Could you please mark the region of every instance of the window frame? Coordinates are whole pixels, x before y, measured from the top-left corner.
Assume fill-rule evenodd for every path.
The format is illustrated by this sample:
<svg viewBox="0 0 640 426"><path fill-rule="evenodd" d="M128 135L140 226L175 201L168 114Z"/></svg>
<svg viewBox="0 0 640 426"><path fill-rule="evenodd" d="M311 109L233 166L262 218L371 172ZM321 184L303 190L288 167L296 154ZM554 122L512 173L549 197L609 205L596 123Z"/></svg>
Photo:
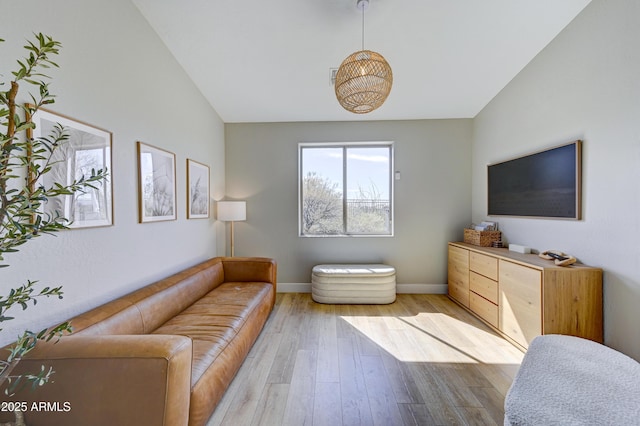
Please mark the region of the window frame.
<svg viewBox="0 0 640 426"><path fill-rule="evenodd" d="M298 143L298 236L305 238L326 238L335 237L339 238L364 237L394 237L394 231L395 185L394 173L395 142L391 141L362 141L360 142L302 142ZM347 149L354 148L374 148L387 147L389 150L389 171L388 175L389 189L389 224L388 233L365 233L347 232L347 211L346 207L347 201ZM342 163L343 172L342 193L343 217L342 221L343 225L343 233L335 234L305 234L303 231L303 171L304 167L303 162L303 151L307 148L342 148L343 152Z"/></svg>

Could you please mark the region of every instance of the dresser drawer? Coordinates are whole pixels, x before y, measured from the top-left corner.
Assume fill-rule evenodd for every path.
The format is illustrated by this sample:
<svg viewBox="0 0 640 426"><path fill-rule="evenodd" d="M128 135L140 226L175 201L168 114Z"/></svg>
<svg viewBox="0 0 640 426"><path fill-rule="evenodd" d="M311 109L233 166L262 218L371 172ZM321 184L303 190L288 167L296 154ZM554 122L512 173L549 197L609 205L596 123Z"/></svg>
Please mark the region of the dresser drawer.
<svg viewBox="0 0 640 426"><path fill-rule="evenodd" d="M474 292L495 304L498 304L498 284L497 282L475 272L470 272L470 290Z"/></svg>
<svg viewBox="0 0 640 426"><path fill-rule="evenodd" d="M471 252L469 259L469 269L477 273L493 280L498 280L498 259L494 257L474 252Z"/></svg>
<svg viewBox="0 0 640 426"><path fill-rule="evenodd" d="M498 306L494 304L473 292L470 292L470 301L469 305L471 310L494 327L498 328Z"/></svg>

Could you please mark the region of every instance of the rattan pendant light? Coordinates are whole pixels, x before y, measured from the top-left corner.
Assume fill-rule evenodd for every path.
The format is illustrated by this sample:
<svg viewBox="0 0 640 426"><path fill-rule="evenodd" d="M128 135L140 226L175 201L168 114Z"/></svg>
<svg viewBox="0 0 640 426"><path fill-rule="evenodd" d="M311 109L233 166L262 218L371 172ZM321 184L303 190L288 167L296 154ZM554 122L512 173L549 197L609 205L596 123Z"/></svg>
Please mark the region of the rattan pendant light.
<svg viewBox="0 0 640 426"><path fill-rule="evenodd" d="M392 87L393 77L391 68L383 56L378 53L364 49L364 12L370 0L357 0L357 7L362 10L362 50L349 55L341 64L336 74L335 83L335 93L339 103L348 111L358 114L368 113L380 107L386 100Z"/></svg>

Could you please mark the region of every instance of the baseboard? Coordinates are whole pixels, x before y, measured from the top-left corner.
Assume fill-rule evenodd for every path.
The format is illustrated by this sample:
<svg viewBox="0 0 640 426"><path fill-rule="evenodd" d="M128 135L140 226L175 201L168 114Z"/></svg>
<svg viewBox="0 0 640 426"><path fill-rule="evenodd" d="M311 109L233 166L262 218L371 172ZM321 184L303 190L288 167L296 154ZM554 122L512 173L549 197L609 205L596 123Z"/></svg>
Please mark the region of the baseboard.
<svg viewBox="0 0 640 426"><path fill-rule="evenodd" d="M396 292L399 294L447 294L448 288L447 284L396 284Z"/></svg>
<svg viewBox="0 0 640 426"><path fill-rule="evenodd" d="M311 293L311 283L283 283L277 282L277 293Z"/></svg>
<svg viewBox="0 0 640 426"><path fill-rule="evenodd" d="M399 294L447 294L447 284L396 284L396 292ZM311 293L311 283L277 283L277 291L280 293Z"/></svg>

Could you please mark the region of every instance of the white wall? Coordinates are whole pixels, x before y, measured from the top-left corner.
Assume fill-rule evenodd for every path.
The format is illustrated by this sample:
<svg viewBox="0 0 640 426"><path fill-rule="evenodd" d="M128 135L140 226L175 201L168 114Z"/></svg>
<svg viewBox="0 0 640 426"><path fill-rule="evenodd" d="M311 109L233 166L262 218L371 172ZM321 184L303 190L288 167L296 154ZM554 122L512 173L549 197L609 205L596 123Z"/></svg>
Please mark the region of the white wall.
<svg viewBox="0 0 640 426"><path fill-rule="evenodd" d="M462 228L470 221L471 120L456 120L429 120L378 122L277 123L259 124L225 124L227 194L230 198L247 199L247 221L235 223L236 255L254 255L274 257L278 262L279 283L310 283L312 266L319 263L384 262L396 267L398 284L446 284L446 245L448 241L462 239ZM401 180L395 182L395 237L298 238L298 142L338 142L365 141L395 141L395 169L401 171Z"/></svg>
<svg viewBox="0 0 640 426"><path fill-rule="evenodd" d="M52 70L51 91L57 95L57 101L49 109L113 132L114 226L60 232L56 237L44 236L27 244L17 253L5 256L10 268L0 269L0 292L5 295L9 288L25 283L27 279L38 280L44 285L64 285L64 300L42 301L22 315L18 312L18 320L4 324L0 345L16 338L15 328L27 327L34 329L62 320L217 254L216 236L223 228L212 220L186 220L186 159L191 158L211 166L211 198L221 198L224 190L224 130L223 123L129 0L70 0L62 1L21 1L1 1L0 12L3 16L0 37L7 41L0 44L0 72L7 80L17 58L24 56L22 45L35 32L43 32L62 42L63 48L57 60L61 68ZM138 225L136 144L139 140L176 153L177 183L177 221ZM28 100L24 91L20 101Z"/></svg>
<svg viewBox="0 0 640 426"><path fill-rule="evenodd" d="M491 163L577 139L583 140L583 220L575 221L505 218L497 218L506 238L511 242L526 245L538 250L558 249L576 256L584 263L604 268L605 314L605 343L640 360L640 247L637 242L640 232L640 68L640 3L636 0L594 0L557 38L534 59L474 120L473 169L473 219L478 221L486 218L486 165Z"/></svg>

